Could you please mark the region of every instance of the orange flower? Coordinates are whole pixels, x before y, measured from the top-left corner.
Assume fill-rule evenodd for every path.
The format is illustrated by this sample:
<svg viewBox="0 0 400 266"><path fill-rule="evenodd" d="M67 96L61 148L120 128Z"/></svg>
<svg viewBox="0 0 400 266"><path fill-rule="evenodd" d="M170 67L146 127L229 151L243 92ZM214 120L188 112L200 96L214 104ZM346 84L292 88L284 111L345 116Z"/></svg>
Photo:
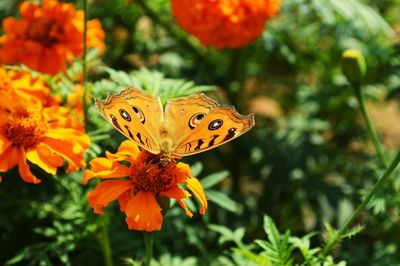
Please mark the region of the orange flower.
<svg viewBox="0 0 400 266"><path fill-rule="evenodd" d="M183 185L190 189L194 195L198 198L202 206L200 210L200 214L204 215L207 208L207 201L202 187L199 181L194 177L190 176L190 169L187 164L179 163L169 160L163 161L164 158L150 153L144 150L140 153L136 144L129 140L125 140L120 146L117 153L113 154L106 152L106 157L96 158L90 162L91 170L86 170L84 174L83 183L86 184L91 179L97 177L107 180L97 185L95 189L90 192L87 197L90 205L96 214L102 214L104 207L108 205L111 201L119 200L120 210L126 213L126 220L129 229L136 230L154 231L161 229L163 219L162 210L158 202L168 198L176 199L178 203L185 211L190 218L193 215L186 205L183 200L191 196L189 192L181 187ZM122 177L128 177L128 179L117 179Z"/></svg>
<svg viewBox="0 0 400 266"><path fill-rule="evenodd" d="M63 117L59 114L63 112L64 107L56 106L44 107L38 102L22 101L14 100L2 104L0 111L0 172L5 172L17 165L20 175L25 182L38 184L41 181L31 173L27 160L41 168L48 173L52 174L56 174L57 168L64 164L63 159L68 163L67 172L77 170L85 166L83 158L83 153L90 143L89 137L84 133L75 129L64 127Z"/></svg>
<svg viewBox="0 0 400 266"><path fill-rule="evenodd" d="M236 48L244 46L258 38L263 32L265 21L270 17L276 14L280 8L281 0L172 0L172 11L179 25L186 31L192 34L199 39L202 44L206 46L213 46L219 49L228 48Z"/></svg>
<svg viewBox="0 0 400 266"><path fill-rule="evenodd" d="M33 78L30 73L22 70L8 70L0 65L0 92L2 96L0 101L10 101L10 97L20 97L27 100L35 100L40 102L47 103L51 100L50 91L49 87L45 84L43 80L40 76Z"/></svg>
<svg viewBox="0 0 400 266"><path fill-rule="evenodd" d="M35 70L54 75L61 71L65 71L66 67L66 62L71 62L74 57L80 56L83 50L83 12L75 10L74 5L69 3L59 3L55 0L43 0L41 7L35 2L24 1L20 6L19 11L22 17L18 19L11 17L3 19L3 28L5 35L0 37L0 61L7 64L18 62L26 65ZM89 47L98 48L101 53L105 51L104 38L104 34L99 21L93 20L88 22L87 43Z"/></svg>

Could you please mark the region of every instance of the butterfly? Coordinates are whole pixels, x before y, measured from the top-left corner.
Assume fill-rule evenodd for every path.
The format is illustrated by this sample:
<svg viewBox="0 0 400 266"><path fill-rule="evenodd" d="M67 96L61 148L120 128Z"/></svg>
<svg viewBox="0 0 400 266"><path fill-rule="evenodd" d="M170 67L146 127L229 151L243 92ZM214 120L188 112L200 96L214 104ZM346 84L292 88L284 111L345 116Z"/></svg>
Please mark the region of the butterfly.
<svg viewBox="0 0 400 266"><path fill-rule="evenodd" d="M225 107L221 106L215 101L203 94L197 94L190 96L172 99L166 102L165 111L159 97L151 95L131 86L116 95L109 95L106 100L96 100L96 105L101 113L115 128L142 148L154 154L169 157L181 157L196 154L219 146L236 138L251 129L255 124L253 114L245 116L238 114L233 106Z"/></svg>

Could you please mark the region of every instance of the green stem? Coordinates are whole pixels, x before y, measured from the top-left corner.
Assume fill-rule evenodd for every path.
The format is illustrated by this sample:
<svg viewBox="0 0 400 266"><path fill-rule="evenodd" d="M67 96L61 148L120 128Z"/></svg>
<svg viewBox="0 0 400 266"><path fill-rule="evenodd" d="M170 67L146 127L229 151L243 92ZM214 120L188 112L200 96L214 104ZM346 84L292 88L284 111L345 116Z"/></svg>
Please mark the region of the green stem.
<svg viewBox="0 0 400 266"><path fill-rule="evenodd" d="M84 20L83 42L82 66L82 72L83 70L82 77L83 89L84 89L82 101L83 105L84 115L85 130L88 131L88 116L87 112L88 107L87 98L87 88L86 86L87 72L86 56L87 52L87 25L88 15L87 0L83 0Z"/></svg>
<svg viewBox="0 0 400 266"><path fill-rule="evenodd" d="M360 213L365 207L369 202L374 195L382 186L388 179L399 163L400 161L400 152L399 150L395 158L391 163L382 176L378 180L374 185L365 198L362 202L352 214L351 216L328 243L325 247L322 253L322 257L326 257L331 250L334 245L339 241L353 223Z"/></svg>
<svg viewBox="0 0 400 266"><path fill-rule="evenodd" d="M368 131L376 150L378 157L382 164L386 167L388 167L388 163L384 149L380 141L377 133L374 127L373 126L365 106L365 101L361 86L362 85L358 85L354 84L353 86L355 91L356 97L359 103L360 108L364 119L367 125L367 127Z"/></svg>
<svg viewBox="0 0 400 266"><path fill-rule="evenodd" d="M142 7L146 14L156 23L161 26L165 30L172 36L182 44L183 44L185 48L195 55L198 59L210 66L214 66L213 62L207 55L207 50L187 38L187 34L182 33L179 29L171 25L171 21L165 19L157 14L157 12L150 7L147 0L136 0L135 3Z"/></svg>
<svg viewBox="0 0 400 266"><path fill-rule="evenodd" d="M153 234L150 232L145 232L144 235L145 243L146 255L145 266L149 266L151 265L151 261L153 256Z"/></svg>
<svg viewBox="0 0 400 266"><path fill-rule="evenodd" d="M100 240L101 245L103 254L104 264L106 266L113 266L112 253L109 237L108 223L103 221L101 225Z"/></svg>

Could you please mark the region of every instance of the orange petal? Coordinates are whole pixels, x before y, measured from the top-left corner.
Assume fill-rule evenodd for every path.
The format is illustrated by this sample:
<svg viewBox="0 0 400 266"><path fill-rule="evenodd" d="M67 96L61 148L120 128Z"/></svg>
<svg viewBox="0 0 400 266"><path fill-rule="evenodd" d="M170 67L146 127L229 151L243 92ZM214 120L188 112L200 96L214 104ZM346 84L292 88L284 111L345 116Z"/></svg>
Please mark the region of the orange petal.
<svg viewBox="0 0 400 266"><path fill-rule="evenodd" d="M126 210L127 203L131 198L132 200L133 194L131 191L128 191L120 195L120 198L119 196L118 200L120 207L120 211L125 212Z"/></svg>
<svg viewBox="0 0 400 266"><path fill-rule="evenodd" d="M200 212L200 214L204 215L206 210L207 210L208 206L207 200L202 187L199 181L194 177L191 177L186 180L186 186L190 189L200 202L202 206L202 207L199 212Z"/></svg>
<svg viewBox="0 0 400 266"><path fill-rule="evenodd" d="M19 152L18 169L20 174L23 180L28 183L32 183L37 184L41 182L41 180L40 180L33 175L30 171L29 165L27 164L26 160L26 156L25 151L23 147L21 147L19 148Z"/></svg>
<svg viewBox="0 0 400 266"><path fill-rule="evenodd" d="M179 162L177 165L177 167L180 171L180 173L177 177L177 182L180 183L186 183L186 181L189 177L190 179L191 170L189 165L184 163Z"/></svg>
<svg viewBox="0 0 400 266"><path fill-rule="evenodd" d="M61 157L55 154L50 151L43 145L39 143L39 144L34 147L36 148L29 148L26 153L27 159L31 162L37 165L48 173L55 175L57 171L57 167L58 167L63 165L63 161Z"/></svg>
<svg viewBox="0 0 400 266"><path fill-rule="evenodd" d="M100 158L93 159L90 163L91 169L92 170L87 170L84 172L83 183L85 185L87 184L89 180L96 177L101 178L117 178L122 177L129 176L131 171L129 167L123 165L117 162L112 161L108 159L100 157Z"/></svg>
<svg viewBox="0 0 400 266"><path fill-rule="evenodd" d="M117 153L113 154L107 151L106 152L106 156L109 160L110 159L118 161L122 161L128 158L136 159L140 152L137 144L130 140L124 140L120 145L118 149Z"/></svg>
<svg viewBox="0 0 400 266"><path fill-rule="evenodd" d="M83 159L83 150L82 148L80 153L74 153L75 147L76 149L76 144L71 141L65 141L47 138L43 138L42 142L47 148L58 155L62 157L67 161L68 165L67 172L71 172L75 170L78 170L86 165L85 161Z"/></svg>
<svg viewBox="0 0 400 266"><path fill-rule="evenodd" d="M117 199L122 194L133 187L132 183L128 180L108 180L103 182L98 185L88 194L87 198L90 205L94 210L95 214L102 214L103 210L102 209L106 206L112 201Z"/></svg>
<svg viewBox="0 0 400 266"><path fill-rule="evenodd" d="M18 152L18 148L12 145L8 145L8 147L1 153L0 154L0 172L5 172L12 168L18 164L19 156Z"/></svg>
<svg viewBox="0 0 400 266"><path fill-rule="evenodd" d="M191 219L193 215L193 214L187 207L187 206L183 200L179 199L177 201L180 206L185 210L186 215L190 217Z"/></svg>
<svg viewBox="0 0 400 266"><path fill-rule="evenodd" d="M8 139L1 135L0 136L0 153L3 153L12 143L12 142L8 140Z"/></svg>
<svg viewBox="0 0 400 266"><path fill-rule="evenodd" d="M179 199L188 198L190 195L191 194L187 191L181 188L177 185L176 184L172 186L172 187L165 191L163 191L159 193L161 196L165 196L170 198Z"/></svg>
<svg viewBox="0 0 400 266"><path fill-rule="evenodd" d="M161 213L161 209L154 196L152 192L139 191L132 199L128 201L126 208L126 220L129 229L134 230L140 230L151 231L160 230L162 225L163 217Z"/></svg>

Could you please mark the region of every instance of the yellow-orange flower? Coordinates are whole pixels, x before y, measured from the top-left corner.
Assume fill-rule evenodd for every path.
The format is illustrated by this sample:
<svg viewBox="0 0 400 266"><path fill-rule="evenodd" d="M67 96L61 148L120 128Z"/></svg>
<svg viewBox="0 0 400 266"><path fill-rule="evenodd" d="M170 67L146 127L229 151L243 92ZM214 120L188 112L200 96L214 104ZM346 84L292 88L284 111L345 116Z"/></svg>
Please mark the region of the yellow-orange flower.
<svg viewBox="0 0 400 266"><path fill-rule="evenodd" d="M0 172L5 172L18 165L18 169L21 176L25 182L38 184L41 181L31 173L27 160L41 168L48 173L52 174L56 174L57 168L64 164L64 160L68 163L67 172L75 171L85 166L85 162L83 159L83 153L90 143L89 137L81 131L71 128L66 128L63 116L59 114L64 112L65 107L55 106L43 107L41 103L33 101L23 100L15 98L11 101L2 103L0 110Z"/></svg>
<svg viewBox="0 0 400 266"><path fill-rule="evenodd" d="M43 0L40 7L37 2L24 1L19 7L21 18L8 17L3 20L3 29L5 34L0 37L0 61L7 64L16 63L21 63L35 70L54 75L61 71L65 71L66 67L66 62L70 62L73 58L81 55L83 50L83 12L75 10L74 5L70 3L60 3L55 0ZM105 35L98 20L93 20L88 22L87 42L88 47L98 48L102 54L105 49L105 45L103 41Z"/></svg>
<svg viewBox="0 0 400 266"><path fill-rule="evenodd" d="M43 80L41 76L34 77L28 72L21 70L16 69L8 70L0 65L0 106L2 106L2 101L10 101L12 97L20 97L26 100L33 100L48 104L52 99L50 95L50 90Z"/></svg>
<svg viewBox="0 0 400 266"><path fill-rule="evenodd" d="M171 5L173 13L179 25L186 31L192 34L199 39L202 44L206 46L213 46L219 49L228 48L236 48L244 46L258 38L263 32L265 21L270 17L276 14L280 8L281 0L171 0Z"/></svg>
<svg viewBox="0 0 400 266"><path fill-rule="evenodd" d="M118 200L121 211L125 212L126 216L126 220L129 229L151 231L160 230L163 222L162 210L158 202L164 198L171 198L176 199L178 203L185 211L188 216L192 217L192 213L187 207L183 200L191 196L189 192L180 186L186 186L197 197L202 206L199 212L203 215L207 208L207 201L202 187L199 181L194 177L190 176L191 171L187 164L179 163L170 160L164 161L160 156L152 154L144 150L140 153L136 144L129 140L125 140L120 146L117 153L113 154L106 151L106 157L100 157L95 159L90 162L91 169L85 171L83 181L84 185L91 179L96 177L104 179L108 179L98 185L88 194L87 198L95 213L99 214L103 213L103 208L108 205L111 201ZM124 177L128 178L120 179Z"/></svg>

